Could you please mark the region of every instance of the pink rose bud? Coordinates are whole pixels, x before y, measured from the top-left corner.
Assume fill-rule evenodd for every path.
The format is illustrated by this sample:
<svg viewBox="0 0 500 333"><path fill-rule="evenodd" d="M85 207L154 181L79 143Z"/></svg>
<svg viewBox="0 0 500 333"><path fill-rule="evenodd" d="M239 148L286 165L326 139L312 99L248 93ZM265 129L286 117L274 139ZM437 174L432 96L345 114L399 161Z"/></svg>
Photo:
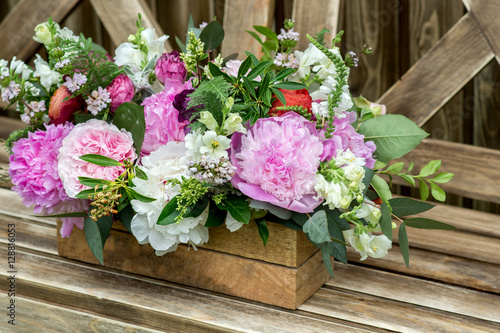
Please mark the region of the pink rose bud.
<svg viewBox="0 0 500 333"><path fill-rule="evenodd" d="M372 103L370 103L369 107L372 112L374 115L375 116L385 115L386 113L386 106L382 104Z"/></svg>
<svg viewBox="0 0 500 333"><path fill-rule="evenodd" d="M186 77L187 73L185 65L182 61L178 52L177 51L173 51L169 53L163 53L161 57L157 60L155 68L155 73L158 80L163 84L165 84L165 81L169 79L171 80L184 81Z"/></svg>
<svg viewBox="0 0 500 333"><path fill-rule="evenodd" d="M124 74L121 74L116 77L106 89L110 94L111 101L110 108L110 112L114 113L115 111L122 103L131 101L135 93L134 87L133 83L129 77Z"/></svg>

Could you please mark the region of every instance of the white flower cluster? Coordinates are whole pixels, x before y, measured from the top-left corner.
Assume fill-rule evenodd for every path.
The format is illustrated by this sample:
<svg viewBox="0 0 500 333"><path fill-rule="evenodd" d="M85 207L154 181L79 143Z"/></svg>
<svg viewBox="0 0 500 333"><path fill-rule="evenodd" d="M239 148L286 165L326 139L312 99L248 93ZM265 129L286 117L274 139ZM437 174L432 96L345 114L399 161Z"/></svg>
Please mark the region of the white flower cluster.
<svg viewBox="0 0 500 333"><path fill-rule="evenodd" d="M227 150L230 146L231 140L223 135L218 135L214 130L209 130L204 133L197 131L196 132L187 134L185 138L185 145L188 150L186 155L196 161L200 161L203 155L205 155L214 159L228 158Z"/></svg>
<svg viewBox="0 0 500 333"><path fill-rule="evenodd" d="M385 235L374 235L369 231L365 231L354 228L343 232L344 237L349 243L361 256L361 260L365 260L369 256L375 258L379 258L384 257L392 246L392 241L388 239Z"/></svg>
<svg viewBox="0 0 500 333"><path fill-rule="evenodd" d="M198 179L198 180L214 184L215 185L221 185L226 183L231 180L237 168L233 166L226 157L214 158L204 155L203 155L198 162L190 160L186 163L189 168L189 175Z"/></svg>
<svg viewBox="0 0 500 333"><path fill-rule="evenodd" d="M112 102L112 98L111 100L110 95L106 88L98 87L98 90L92 92L88 99L86 99L87 107L88 110L91 114L96 115L108 106L108 104Z"/></svg>

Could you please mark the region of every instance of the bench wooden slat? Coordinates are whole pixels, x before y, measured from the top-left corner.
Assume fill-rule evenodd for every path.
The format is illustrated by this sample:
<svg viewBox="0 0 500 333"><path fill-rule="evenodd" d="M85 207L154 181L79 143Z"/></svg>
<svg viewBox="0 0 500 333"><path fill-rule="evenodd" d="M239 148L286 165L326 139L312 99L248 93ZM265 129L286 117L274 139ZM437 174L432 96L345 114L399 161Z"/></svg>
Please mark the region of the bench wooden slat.
<svg viewBox="0 0 500 333"><path fill-rule="evenodd" d="M49 0L39 1L21 0L0 23L0 29L4 32L0 37L0 59L4 59L10 61L14 55L25 62L29 59L40 45L33 40L35 26L41 22L45 22L51 16L55 22L60 22L73 8L78 2L78 0Z"/></svg>
<svg viewBox="0 0 500 333"><path fill-rule="evenodd" d="M445 34L441 40L412 67L409 71L380 98L379 102L386 105L389 112L405 115L421 126L429 119L495 56L477 24L476 20L467 13L454 27Z"/></svg>
<svg viewBox="0 0 500 333"><path fill-rule="evenodd" d="M90 0L94 9L110 36L112 43L116 46L128 41L128 36L137 32L136 24L139 12L142 17L142 26L146 28L154 28L157 37L164 35L163 31L147 5L143 0L108 0L104 1L94 0ZM168 40L165 44L165 49L169 52L172 48Z"/></svg>
<svg viewBox="0 0 500 333"><path fill-rule="evenodd" d="M23 267L23 275L16 281L22 297L35 297L39 300L52 302L77 310L89 311L120 320L167 331L206 332L217 332L245 330L263 332L281 332L286 326L289 332L308 332L313 326L315 330L324 332L330 330L362 332L371 331L370 327L365 328L348 325L337 319L323 318L318 319L257 304L220 296L209 292L176 285L145 277L141 277L91 265L78 263L70 260L18 250L19 267ZM5 270L0 275L0 287L5 288L7 283ZM0 258L6 263L6 251L1 251Z"/></svg>
<svg viewBox="0 0 500 333"><path fill-rule="evenodd" d="M17 314L15 332L114 332L159 333L164 331L151 329L124 322L117 321L112 319L89 313L78 311L31 299L17 296L15 300L17 305ZM6 294L2 294L0 298L3 304L8 304L9 300ZM5 329L9 329L14 328L6 324L4 319L2 323Z"/></svg>
<svg viewBox="0 0 500 333"><path fill-rule="evenodd" d="M465 197L487 201L496 203L500 203L500 167L500 151L481 147L456 143L433 139L424 139L421 144L412 151L400 159L408 165L411 160L415 163L414 172L411 173L417 173L429 161L438 159L442 159L442 166L440 171L444 171L454 173L456 177L446 184L442 184L442 187L447 193L460 195ZM394 177L394 182L398 184L407 184L398 177Z"/></svg>

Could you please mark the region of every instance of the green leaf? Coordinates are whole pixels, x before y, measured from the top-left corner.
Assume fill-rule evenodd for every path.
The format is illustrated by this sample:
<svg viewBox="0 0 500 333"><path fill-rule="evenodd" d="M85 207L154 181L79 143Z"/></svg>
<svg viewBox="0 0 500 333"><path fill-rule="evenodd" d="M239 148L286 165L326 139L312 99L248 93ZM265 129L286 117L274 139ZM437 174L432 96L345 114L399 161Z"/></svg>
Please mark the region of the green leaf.
<svg viewBox="0 0 500 333"><path fill-rule="evenodd" d="M219 209L226 210L230 213L233 218L238 221L243 223L248 224L250 220L251 216L250 207L247 199L243 196L232 195L228 195L227 198L222 200L220 204L217 205Z"/></svg>
<svg viewBox="0 0 500 333"><path fill-rule="evenodd" d="M262 80L260 86L258 90L258 99L263 99L263 98L265 94L268 90L269 89L270 77L269 73L267 73Z"/></svg>
<svg viewBox="0 0 500 333"><path fill-rule="evenodd" d="M415 182L414 178L408 175L400 175L400 176L404 181L413 186L415 186Z"/></svg>
<svg viewBox="0 0 500 333"><path fill-rule="evenodd" d="M391 212L389 207L384 201L381 206L381 213L380 224L383 234L392 241L392 227Z"/></svg>
<svg viewBox="0 0 500 333"><path fill-rule="evenodd" d="M188 207L188 211L184 216L184 218L194 217L198 217L205 209L209 203L210 199L206 196L204 196L193 205Z"/></svg>
<svg viewBox="0 0 500 333"><path fill-rule="evenodd" d="M428 200L427 199L429 195L429 188L427 184L423 181L421 180L419 183L420 196L422 201Z"/></svg>
<svg viewBox="0 0 500 333"><path fill-rule="evenodd" d="M431 188L431 192L433 197L437 200L443 202L446 200L446 194L439 186L432 182L430 182Z"/></svg>
<svg viewBox="0 0 500 333"><path fill-rule="evenodd" d="M137 178L144 180L148 180L147 174L139 167L135 167L135 174Z"/></svg>
<svg viewBox="0 0 500 333"><path fill-rule="evenodd" d="M238 72L237 77L240 78L245 77L247 72L250 70L252 64L252 60L251 57L247 57L241 64L238 70Z"/></svg>
<svg viewBox="0 0 500 333"><path fill-rule="evenodd" d="M66 213L47 215L34 215L32 216L39 217L43 217L52 218L57 217L55 218L62 217L86 217L88 216L87 213L83 212L68 212L70 213Z"/></svg>
<svg viewBox="0 0 500 333"><path fill-rule="evenodd" d="M97 117L91 114L84 114L76 113L74 114L75 120L75 124L84 123L91 119L93 119Z"/></svg>
<svg viewBox="0 0 500 333"><path fill-rule="evenodd" d="M125 206L125 207L118 211L118 218L119 220L126 229L131 233L132 233L131 226L131 221L135 214L130 204L129 204Z"/></svg>
<svg viewBox="0 0 500 333"><path fill-rule="evenodd" d="M212 21L204 27L199 36L199 38L204 44L204 52L215 49L220 46L224 38L224 31L220 23L216 21Z"/></svg>
<svg viewBox="0 0 500 333"><path fill-rule="evenodd" d="M377 148L375 155L382 161L387 162L391 160L396 159L404 155L416 147L428 134L417 126L414 122L402 115L392 114L387 114L366 121L359 127L359 133L365 135L365 141L373 141Z"/></svg>
<svg viewBox="0 0 500 333"><path fill-rule="evenodd" d="M387 164L388 163L384 162L378 160L375 162L374 169L374 170L378 170L384 168Z"/></svg>
<svg viewBox="0 0 500 333"><path fill-rule="evenodd" d="M170 200L169 201L165 206L160 214L159 218L158 216L157 224L164 225L168 225L174 223L175 223L175 218L179 215L179 211L177 210L178 204L178 196L176 196Z"/></svg>
<svg viewBox="0 0 500 333"><path fill-rule="evenodd" d="M95 191L93 188L91 189L84 190L78 193L75 197L78 199L89 199L89 195L92 196L97 192L102 192L102 190Z"/></svg>
<svg viewBox="0 0 500 333"><path fill-rule="evenodd" d="M221 225L224 223L227 213L224 211L220 209L213 203L211 203L209 209L209 214L204 226L207 227L216 227Z"/></svg>
<svg viewBox="0 0 500 333"><path fill-rule="evenodd" d="M97 154L88 154L80 156L80 159L89 163L90 163L101 166L125 166L125 164L115 160L108 157Z"/></svg>
<svg viewBox="0 0 500 333"><path fill-rule="evenodd" d="M329 245L332 243L323 243L318 245L318 247L321 249L322 257L325 267L331 277L334 277L333 271L333 267L331 263L330 256L330 250L329 248L333 245Z"/></svg>
<svg viewBox="0 0 500 333"><path fill-rule="evenodd" d="M295 72L297 70L290 68L286 68L279 72L273 80L273 82L277 82L281 81L286 78L291 74Z"/></svg>
<svg viewBox="0 0 500 333"><path fill-rule="evenodd" d="M175 36L175 40L181 52L184 53L186 52L186 47L184 43L183 43L179 37Z"/></svg>
<svg viewBox="0 0 500 333"><path fill-rule="evenodd" d="M117 126L120 130L122 128L131 133L134 143L135 148L138 155L140 153L144 139L145 131L144 105L143 107L133 103L127 102L120 105L116 110L113 119L113 124Z"/></svg>
<svg viewBox="0 0 500 333"><path fill-rule="evenodd" d="M243 83L248 92L252 97L253 99L257 99L257 94L256 96L255 88L251 82L247 77L243 77Z"/></svg>
<svg viewBox="0 0 500 333"><path fill-rule="evenodd" d="M277 34L272 30L264 26L253 26L253 27L255 30L269 39L273 41L277 44L279 44L278 37L277 39Z"/></svg>
<svg viewBox="0 0 500 333"><path fill-rule="evenodd" d="M377 193L383 201L387 201L391 199L392 198L392 194L387 183L384 179L377 175L374 175L372 179L371 184Z"/></svg>
<svg viewBox="0 0 500 333"><path fill-rule="evenodd" d="M364 197L366 193L369 188L369 186L372 181L374 175L374 171L372 169L365 167L363 167L365 171L365 175L363 179L363 183L365 186L365 187L362 194L363 194Z"/></svg>
<svg viewBox="0 0 500 333"><path fill-rule="evenodd" d="M303 227L305 223L309 220L309 216L307 214L295 212L292 212L292 220L299 225Z"/></svg>
<svg viewBox="0 0 500 333"><path fill-rule="evenodd" d="M99 262L103 265L103 244L100 230L96 222L89 217L84 219L84 230L87 243L92 252Z"/></svg>
<svg viewBox="0 0 500 333"><path fill-rule="evenodd" d="M396 174L401 172L404 167L404 162L397 162L387 167L388 168L384 171L387 173Z"/></svg>
<svg viewBox="0 0 500 333"><path fill-rule="evenodd" d="M424 202L409 198L392 198L389 202L391 206L393 214L399 217L404 217L410 215L415 215L429 210L436 205Z"/></svg>
<svg viewBox="0 0 500 333"><path fill-rule="evenodd" d="M276 96L280 101L283 105L286 105L286 100L284 94L280 91L272 86L270 86L270 89Z"/></svg>
<svg viewBox="0 0 500 333"><path fill-rule="evenodd" d="M231 80L230 76L221 70L218 66L211 62L208 62L208 66L211 74L215 77L220 76L224 77L226 80L226 81L230 82Z"/></svg>
<svg viewBox="0 0 500 333"><path fill-rule="evenodd" d="M259 234L263 242L264 246L266 246L269 236L269 231L264 218L260 218L255 220L256 223L258 228Z"/></svg>
<svg viewBox="0 0 500 333"><path fill-rule="evenodd" d="M145 196L137 192L131 188L129 187L124 187L125 190L127 194L130 199L131 200L135 199L136 200L146 203L152 202L156 200L156 199Z"/></svg>
<svg viewBox="0 0 500 333"><path fill-rule="evenodd" d="M105 185L110 185L114 182L108 180L91 178L89 177L78 177L79 181L82 185L88 186L92 188L91 190L94 191L94 187L98 184L100 188Z"/></svg>
<svg viewBox="0 0 500 333"><path fill-rule="evenodd" d="M307 87L302 83L290 81L283 81L285 82L280 82L273 85L273 87L280 89L297 90L304 89Z"/></svg>
<svg viewBox="0 0 500 333"><path fill-rule="evenodd" d="M102 246L104 247L106 241L109 235L110 231L112 227L113 219L111 216L104 216L100 218L99 218L97 222L95 223L99 226L98 227L101 234Z"/></svg>
<svg viewBox="0 0 500 333"><path fill-rule="evenodd" d="M411 219L406 219L404 222L407 226L415 228L426 229L430 229L451 230L458 230L455 226L438 221L432 219L422 218L409 218Z"/></svg>
<svg viewBox="0 0 500 333"><path fill-rule="evenodd" d="M339 240L345 243L345 240L342 231L342 227L332 215L327 213L328 225L328 229L330 236ZM331 248L331 254L340 261L347 264L347 255L346 246L337 242L332 242L333 246Z"/></svg>
<svg viewBox="0 0 500 333"><path fill-rule="evenodd" d="M273 61L263 61L265 62L261 62L252 69L246 76L249 80L253 80L254 79L258 76L271 65L273 64Z"/></svg>
<svg viewBox="0 0 500 333"><path fill-rule="evenodd" d="M401 224L398 231L398 238L399 246L403 256L407 268L409 268L409 244L406 230L405 225L405 223L401 223Z"/></svg>
<svg viewBox="0 0 500 333"><path fill-rule="evenodd" d="M427 177L437 172L441 166L441 160L434 160L427 163L427 164L424 168L423 167L419 174L420 177Z"/></svg>
<svg viewBox="0 0 500 333"><path fill-rule="evenodd" d="M320 244L326 242L330 242L331 238L328 229L328 221L325 210L320 210L313 215L303 226L303 231L308 234L309 238L314 242Z"/></svg>
<svg viewBox="0 0 500 333"><path fill-rule="evenodd" d="M450 181L454 176L454 174L446 172L445 172L437 174L434 178L430 179L435 183L446 183Z"/></svg>

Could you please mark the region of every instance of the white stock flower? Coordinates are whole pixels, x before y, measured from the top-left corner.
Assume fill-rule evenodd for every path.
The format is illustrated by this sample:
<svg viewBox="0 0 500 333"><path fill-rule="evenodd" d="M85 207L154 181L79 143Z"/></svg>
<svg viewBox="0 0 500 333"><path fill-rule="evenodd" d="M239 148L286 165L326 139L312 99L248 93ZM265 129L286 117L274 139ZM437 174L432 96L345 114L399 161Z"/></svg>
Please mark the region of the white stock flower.
<svg viewBox="0 0 500 333"><path fill-rule="evenodd" d="M155 57L158 59L164 52L165 42L170 36L164 35L155 40L155 29L148 28L141 31L141 35L147 47L148 51L146 61L148 62Z"/></svg>
<svg viewBox="0 0 500 333"><path fill-rule="evenodd" d="M62 75L56 71L52 71L49 66L47 62L44 60L37 54L37 59L34 60L36 70L34 71L33 75L36 77L40 77L40 83L48 92L52 85L60 83Z"/></svg>
<svg viewBox="0 0 500 333"><path fill-rule="evenodd" d="M218 128L218 124L217 122L210 111L201 111L200 114L199 121L205 125L209 130L214 131Z"/></svg>
<svg viewBox="0 0 500 333"><path fill-rule="evenodd" d="M244 134L246 134L246 129L243 125L241 116L235 113L230 113L226 120L224 124L223 130L226 131L226 135L230 135L234 133L235 132L240 132Z"/></svg>
<svg viewBox="0 0 500 333"><path fill-rule="evenodd" d="M114 58L116 66L128 66L131 70L135 72L140 71L142 62L144 59L142 52L131 43L121 43L115 51L115 58Z"/></svg>
<svg viewBox="0 0 500 333"><path fill-rule="evenodd" d="M296 72L289 77L294 81L298 81L301 79L305 78L311 74L311 66L319 61L320 59L324 57L323 53L315 46L311 42L304 52L299 51L295 51L294 54L299 64L298 68Z"/></svg>
<svg viewBox="0 0 500 333"><path fill-rule="evenodd" d="M342 206L342 199L344 198L344 194L347 190L344 184L340 182L329 182L320 174L316 174L315 181L315 185L314 190L318 193L319 197L325 199L324 204L329 206L330 209L341 208Z"/></svg>
<svg viewBox="0 0 500 333"><path fill-rule="evenodd" d="M365 198L365 200L362 205L360 209L357 210L355 214L357 218L361 219L365 219L371 226L374 230L372 231L379 231L380 229L379 222L381 217L381 213L379 208L375 204L375 203L370 200Z"/></svg>
<svg viewBox="0 0 500 333"><path fill-rule="evenodd" d="M138 178L134 179L135 186L134 191L157 200L147 203L136 200L130 201L137 214L132 219L131 226L132 232L140 244L150 243L155 250L157 255L162 255L169 252L175 251L179 243L188 243L194 246L203 244L208 241L208 230L204 225L208 215L208 208L199 216L195 218L185 218L179 222L164 226L156 224L161 212L170 199L179 194L179 187L167 184L166 180L174 178L178 179L187 175L186 156L185 158L186 149L183 143L171 141L141 160L141 168L146 174L149 179L143 180Z"/></svg>
<svg viewBox="0 0 500 333"><path fill-rule="evenodd" d="M48 22L44 22L37 25L34 30L35 30L35 36L32 38L37 42L45 45L49 45L52 44L52 35L50 31ZM59 24L55 23L56 27L59 28Z"/></svg>

